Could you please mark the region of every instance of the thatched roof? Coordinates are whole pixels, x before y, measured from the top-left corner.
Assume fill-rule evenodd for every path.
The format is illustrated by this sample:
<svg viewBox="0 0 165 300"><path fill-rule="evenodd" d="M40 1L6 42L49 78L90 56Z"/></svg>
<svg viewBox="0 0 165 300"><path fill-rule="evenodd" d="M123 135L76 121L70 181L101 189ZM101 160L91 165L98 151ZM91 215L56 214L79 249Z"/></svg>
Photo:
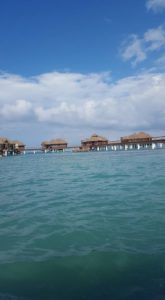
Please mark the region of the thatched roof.
<svg viewBox="0 0 165 300"><path fill-rule="evenodd" d="M40 144L43 145L48 145L50 143L48 141L44 141Z"/></svg>
<svg viewBox="0 0 165 300"><path fill-rule="evenodd" d="M146 139L150 139L153 137L148 134L144 132L138 132L140 133L135 133L128 136L125 136L120 139L125 140L131 140Z"/></svg>
<svg viewBox="0 0 165 300"><path fill-rule="evenodd" d="M46 141L42 142L42 145L61 145L66 144L68 143L64 140L59 138L55 139L53 139L49 141Z"/></svg>
<svg viewBox="0 0 165 300"><path fill-rule="evenodd" d="M15 141L10 141L14 144L20 146L24 146L26 145L22 142L18 140L13 140Z"/></svg>
<svg viewBox="0 0 165 300"><path fill-rule="evenodd" d="M7 139L9 138L4 137L0 137L0 144L7 144L5 143L10 144L11 144L11 140Z"/></svg>
<svg viewBox="0 0 165 300"><path fill-rule="evenodd" d="M94 135L91 135L91 137L84 140L81 142L96 142L101 141L105 142L109 140L108 139L104 137L100 136L96 134L92 134Z"/></svg>
<svg viewBox="0 0 165 300"><path fill-rule="evenodd" d="M3 144L8 142L8 139L4 137L0 137L0 144Z"/></svg>
<svg viewBox="0 0 165 300"><path fill-rule="evenodd" d="M25 144L20 141L16 140L9 140L8 138L4 137L0 137L0 144L5 144L14 145L18 144L18 146L25 146Z"/></svg>

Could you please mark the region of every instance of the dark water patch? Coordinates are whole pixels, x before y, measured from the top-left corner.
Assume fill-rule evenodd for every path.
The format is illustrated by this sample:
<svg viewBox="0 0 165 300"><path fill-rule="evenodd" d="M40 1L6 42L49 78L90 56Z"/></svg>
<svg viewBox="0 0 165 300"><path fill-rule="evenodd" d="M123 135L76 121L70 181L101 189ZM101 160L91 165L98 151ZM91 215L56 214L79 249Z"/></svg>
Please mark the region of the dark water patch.
<svg viewBox="0 0 165 300"><path fill-rule="evenodd" d="M131 300L133 299L137 300L141 299L150 300L162 299L165 295L165 255L141 255L117 253L93 253L89 255L76 257L57 258L50 261L38 262L3 264L0 267L0 300L2 295L12 295L18 299L28 299L45 300L54 299L58 300L79 299L85 299L90 300L101 299Z"/></svg>

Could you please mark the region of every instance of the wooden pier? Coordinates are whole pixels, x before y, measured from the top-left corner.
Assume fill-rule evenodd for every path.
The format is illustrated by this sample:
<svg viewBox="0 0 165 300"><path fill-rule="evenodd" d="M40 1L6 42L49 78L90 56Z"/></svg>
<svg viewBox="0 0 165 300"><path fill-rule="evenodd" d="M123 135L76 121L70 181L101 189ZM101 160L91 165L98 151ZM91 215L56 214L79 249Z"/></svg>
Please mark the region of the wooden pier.
<svg viewBox="0 0 165 300"><path fill-rule="evenodd" d="M26 146L22 143L18 141L11 141L5 138L0 138L0 155L3 156L22 154L29 154L46 153L72 152L76 152L109 151L121 151L144 150L148 150L165 149L165 136L159 136L153 137L143 132L138 133L123 137L116 141L109 141L105 138L95 134L91 136L91 137L81 141L81 145L79 146L75 145L62 147L62 146L58 144L53 147L43 147L43 143L41 146Z"/></svg>
<svg viewBox="0 0 165 300"><path fill-rule="evenodd" d="M80 152L99 151L119 151L138 150L150 150L161 149L165 149L165 136L161 136L157 137L153 137L150 141L122 142L121 140L108 142L105 144L99 145L97 144L93 145L91 149L84 149L79 146L75 145L71 146L66 146L68 147L61 151L56 150L48 151L43 151L42 147L26 147L24 151L23 152L24 154L28 154L33 153L31 154L42 153L48 153L53 152L51 153L58 152Z"/></svg>

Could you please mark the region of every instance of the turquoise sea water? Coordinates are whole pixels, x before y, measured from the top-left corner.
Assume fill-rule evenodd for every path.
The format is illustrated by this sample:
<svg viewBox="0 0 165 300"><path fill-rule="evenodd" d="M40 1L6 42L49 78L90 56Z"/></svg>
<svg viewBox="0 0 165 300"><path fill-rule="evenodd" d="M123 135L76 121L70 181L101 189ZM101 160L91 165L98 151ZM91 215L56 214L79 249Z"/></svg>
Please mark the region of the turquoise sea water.
<svg viewBox="0 0 165 300"><path fill-rule="evenodd" d="M80 299L97 300L109 299L116 300L126 299L165 300L165 150L81 153L41 154L10 157L0 159L0 299L7 300L76 300Z"/></svg>

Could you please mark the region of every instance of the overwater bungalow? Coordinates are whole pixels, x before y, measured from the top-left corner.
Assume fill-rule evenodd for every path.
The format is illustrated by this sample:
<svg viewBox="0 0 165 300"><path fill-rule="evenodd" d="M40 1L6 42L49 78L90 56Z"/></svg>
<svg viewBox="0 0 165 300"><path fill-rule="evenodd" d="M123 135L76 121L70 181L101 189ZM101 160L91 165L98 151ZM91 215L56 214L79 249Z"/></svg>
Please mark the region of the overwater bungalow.
<svg viewBox="0 0 165 300"><path fill-rule="evenodd" d="M147 143L152 141L152 136L147 133L143 132L138 132L140 133L135 133L127 136L121 137L121 142L126 143L137 143L141 142L144 143L148 142Z"/></svg>
<svg viewBox="0 0 165 300"><path fill-rule="evenodd" d="M152 147L152 136L147 133L143 132L139 132L127 136L121 137L121 144L126 148L130 149L134 149L147 148Z"/></svg>
<svg viewBox="0 0 165 300"><path fill-rule="evenodd" d="M108 150L133 150L156 149L160 149L165 148L165 136L161 136L153 137L149 134L144 132L139 132L127 136L121 137L120 140L114 141L109 141L108 146Z"/></svg>
<svg viewBox="0 0 165 300"><path fill-rule="evenodd" d="M45 141L41 143L42 149L42 150L46 152L51 151L51 152L56 151L64 151L67 147L67 142L64 140L59 138L57 139L53 139L49 141Z"/></svg>
<svg viewBox="0 0 165 300"><path fill-rule="evenodd" d="M85 150L88 151L93 151L102 149L105 150L108 144L108 139L104 137L100 136L96 134L92 134L94 135L91 135L91 137L87 138L86 139L81 141L81 145L80 150L85 151Z"/></svg>
<svg viewBox="0 0 165 300"><path fill-rule="evenodd" d="M10 155L19 154L25 149L25 145L22 142L18 141L13 141L5 137L1 137L0 140L0 155L5 156Z"/></svg>
<svg viewBox="0 0 165 300"><path fill-rule="evenodd" d="M19 154L20 153L24 152L25 150L25 144L22 142L18 140L13 140L15 141L11 141L14 143L15 147L15 153Z"/></svg>
<svg viewBox="0 0 165 300"><path fill-rule="evenodd" d="M9 147L9 140L5 137L1 137L0 140L0 155L6 155Z"/></svg>

